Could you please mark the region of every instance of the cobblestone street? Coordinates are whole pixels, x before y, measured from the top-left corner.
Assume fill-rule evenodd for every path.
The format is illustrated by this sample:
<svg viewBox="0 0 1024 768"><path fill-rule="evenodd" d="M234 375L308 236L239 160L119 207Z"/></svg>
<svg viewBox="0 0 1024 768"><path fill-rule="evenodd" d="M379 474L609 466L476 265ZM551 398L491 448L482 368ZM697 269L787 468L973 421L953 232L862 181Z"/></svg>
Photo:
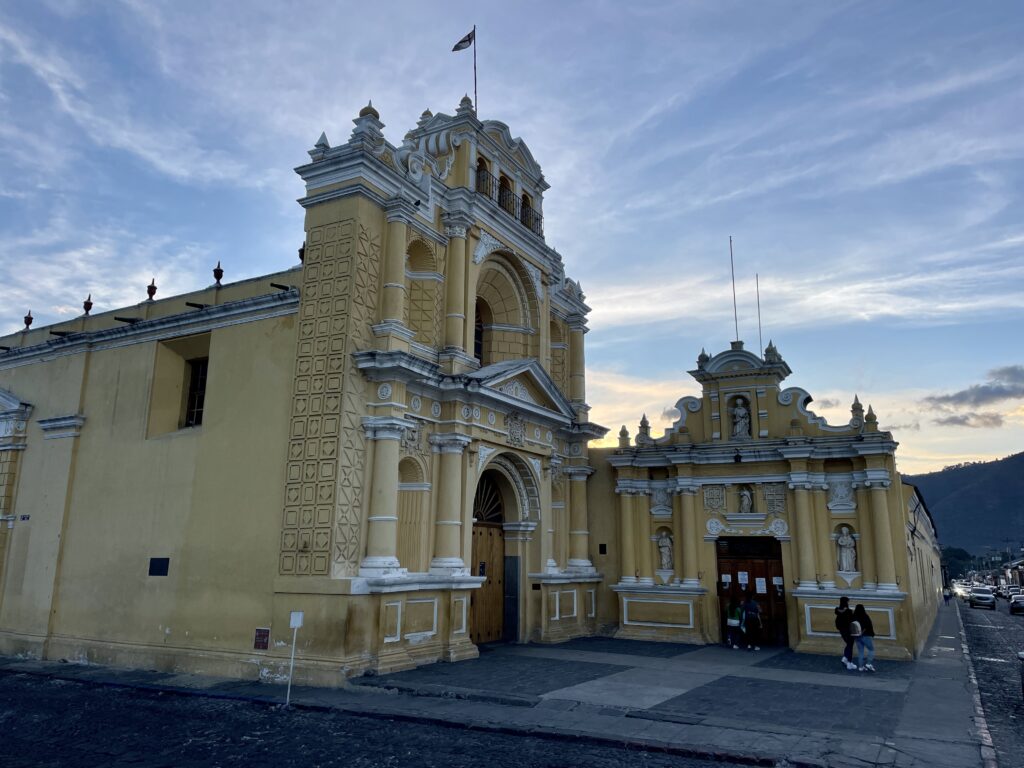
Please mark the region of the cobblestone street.
<svg viewBox="0 0 1024 768"><path fill-rule="evenodd" d="M977 678L987 722L1001 766L1015 766L1024 764L1024 703L1022 699L1021 681L1017 653L1024 650L1024 615L1009 615L1007 601L998 600L996 610L972 609L965 603L961 603L961 614Z"/></svg>
<svg viewBox="0 0 1024 768"><path fill-rule="evenodd" d="M585 742L499 734L440 726L295 709L286 711L255 703L173 695L4 673L0 675L0 727L3 733L0 766L36 768L122 766L182 768L189 766L325 766L367 767L388 766L506 766L518 768L583 765L595 768L616 768L624 764L654 768L704 768L719 764L664 754L591 745Z"/></svg>

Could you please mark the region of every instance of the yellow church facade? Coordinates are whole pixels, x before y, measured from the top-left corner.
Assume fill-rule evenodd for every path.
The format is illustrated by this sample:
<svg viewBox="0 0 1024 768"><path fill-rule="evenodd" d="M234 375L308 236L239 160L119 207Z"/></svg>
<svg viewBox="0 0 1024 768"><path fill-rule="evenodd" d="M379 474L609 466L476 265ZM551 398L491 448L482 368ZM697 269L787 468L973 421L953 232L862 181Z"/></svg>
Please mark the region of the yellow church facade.
<svg viewBox="0 0 1024 768"><path fill-rule="evenodd" d="M748 351L740 341L713 357L702 352L691 374L701 386L700 396L686 396L677 401L678 421L659 438L653 438L645 416L633 440L623 425L617 448L592 450L591 463L599 468L588 489L592 507L615 496L618 510L600 515L593 534L618 542L614 556L595 559L615 597L615 635L623 637L705 643L726 641L728 606L741 605L753 595L764 617L759 642L808 652L838 653L834 611L842 595L864 605L874 625L879 656L910 659L920 652L932 623L942 589L939 547L934 526L916 489L902 482L896 468L893 434L879 430L876 415L854 398L849 423L832 426L807 408L812 398L803 388L781 386L792 371L772 343L760 357Z"/></svg>
<svg viewBox="0 0 1024 768"><path fill-rule="evenodd" d="M718 642L721 554L780 564L786 631L776 639L802 650L833 652L826 607L843 588L870 607L891 636L880 644L890 655L914 655L934 614L934 584L913 579L937 567L934 533L921 504L917 530L903 542L916 497L895 475L892 438L868 416L837 431L805 410L806 393L776 389L785 363L735 350L749 370L722 372L719 355L698 364L705 395L680 401L681 421L659 440L642 433L611 451L588 447L607 430L591 422L586 401L584 340L590 308L543 235L544 175L525 144L498 121L480 121L466 98L453 115L425 113L399 146L386 141L376 109L363 109L347 142L333 147L323 135L297 170L304 182L305 235L297 266L258 278L224 284L219 266L208 289L157 300L155 284L139 304L68 321L0 338L0 653L276 679L287 669L291 613L304 612L296 653L299 679L333 685L354 674L471 658L485 642L551 642L596 633L695 642ZM738 413L729 379L742 387L751 431L745 438L722 430ZM830 559L853 540L853 569L839 574Z"/></svg>

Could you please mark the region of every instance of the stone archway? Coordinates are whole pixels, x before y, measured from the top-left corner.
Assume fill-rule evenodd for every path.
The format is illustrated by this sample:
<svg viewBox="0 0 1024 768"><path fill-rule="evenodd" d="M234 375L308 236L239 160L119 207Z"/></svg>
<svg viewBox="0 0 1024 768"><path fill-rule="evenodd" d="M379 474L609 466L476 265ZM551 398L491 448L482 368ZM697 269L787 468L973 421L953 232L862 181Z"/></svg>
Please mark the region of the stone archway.
<svg viewBox="0 0 1024 768"><path fill-rule="evenodd" d="M513 453L503 453L491 459L481 471L474 494L470 569L473 575L485 578L481 587L472 593L470 607L470 638L476 644L500 641L518 641L521 636L523 595L521 587L531 562L530 534L540 520L540 501L538 480L525 460Z"/></svg>

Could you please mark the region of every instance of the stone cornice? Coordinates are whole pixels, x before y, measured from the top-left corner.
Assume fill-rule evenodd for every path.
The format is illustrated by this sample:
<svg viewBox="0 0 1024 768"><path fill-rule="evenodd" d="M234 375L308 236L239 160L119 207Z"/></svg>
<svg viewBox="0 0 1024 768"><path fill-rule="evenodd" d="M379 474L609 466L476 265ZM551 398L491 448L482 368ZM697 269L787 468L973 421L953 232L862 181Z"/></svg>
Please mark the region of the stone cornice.
<svg viewBox="0 0 1024 768"><path fill-rule="evenodd" d="M218 328L293 314L298 310L299 292L295 287L287 290L204 308L200 310L156 318L114 328L76 333L31 346L12 349L0 355L0 370L85 352L102 350L206 332Z"/></svg>
<svg viewBox="0 0 1024 768"><path fill-rule="evenodd" d="M37 422L44 435L44 439L57 439L78 437L86 419L84 415L76 414L64 416L42 419Z"/></svg>

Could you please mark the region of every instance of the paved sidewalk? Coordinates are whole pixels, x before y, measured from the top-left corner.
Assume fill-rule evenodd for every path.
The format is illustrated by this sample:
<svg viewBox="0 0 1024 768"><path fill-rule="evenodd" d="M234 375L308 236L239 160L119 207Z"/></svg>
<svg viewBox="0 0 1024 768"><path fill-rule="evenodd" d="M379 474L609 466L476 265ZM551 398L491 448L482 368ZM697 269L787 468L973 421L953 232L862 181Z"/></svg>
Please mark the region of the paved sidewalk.
<svg viewBox="0 0 1024 768"><path fill-rule="evenodd" d="M437 664L391 675L362 677L343 689L293 688L292 701L297 706L503 732L589 740L749 764L791 766L918 766L964 768L983 765L980 736L975 722L974 693L962 647L956 606L942 609L923 657L915 662L879 662L877 675L845 671L836 657L811 656L776 650L749 652L720 648L591 638L550 646L502 646L483 650L479 659L452 664ZM27 673L107 685L126 686L271 703L283 702L283 686L181 674L131 671L60 663L0 659L0 671Z"/></svg>

